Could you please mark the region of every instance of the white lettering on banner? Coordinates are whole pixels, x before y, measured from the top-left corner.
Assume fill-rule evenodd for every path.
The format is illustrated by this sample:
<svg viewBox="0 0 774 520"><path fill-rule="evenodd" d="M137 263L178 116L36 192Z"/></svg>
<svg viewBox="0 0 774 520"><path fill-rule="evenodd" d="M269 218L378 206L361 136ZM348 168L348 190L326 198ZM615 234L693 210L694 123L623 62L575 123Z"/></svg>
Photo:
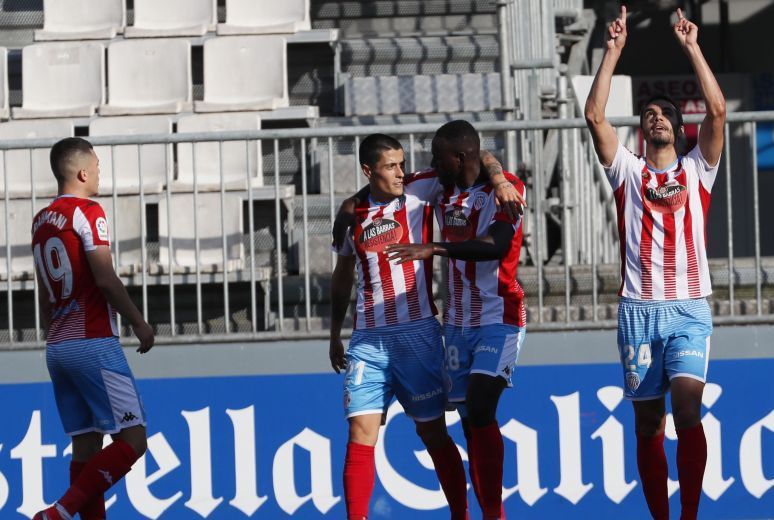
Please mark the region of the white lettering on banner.
<svg viewBox="0 0 774 520"><path fill-rule="evenodd" d="M582 480L582 466L580 412L580 392L575 392L566 396L549 396L557 410L559 422L560 485L553 489L555 493L565 498L575 506L593 487L592 483L584 484Z"/></svg>
<svg viewBox="0 0 774 520"><path fill-rule="evenodd" d="M23 495L22 504L15 510L31 519L39 511L49 506L45 501L43 495L43 459L56 457L57 453L55 444L42 444L41 423L40 410L35 410L32 414L29 426L24 438L17 446L10 451L11 459L20 459L22 468L22 487Z"/></svg>
<svg viewBox="0 0 774 520"><path fill-rule="evenodd" d="M762 437L764 428L774 433L774 409L764 418L750 426L742 436L739 453L740 471L741 477L745 487L754 497L760 498L774 486L774 478L767 479L763 470Z"/></svg>
<svg viewBox="0 0 774 520"><path fill-rule="evenodd" d="M665 427L665 438L670 440L677 441L677 436L675 428L674 423L673 415L670 413L666 414ZM679 480L673 480L668 477L667 480L667 484L668 496L670 497L679 490Z"/></svg>
<svg viewBox="0 0 774 520"><path fill-rule="evenodd" d="M538 455L538 438L537 431L524 425L513 418L500 428L502 435L516 444L517 476L517 486L503 490L503 501L517 491L525 503L530 506L534 505L549 489L540 486Z"/></svg>
<svg viewBox="0 0 774 520"><path fill-rule="evenodd" d="M223 497L213 498L212 479L210 417L209 406L200 410L191 412L182 410L181 414L188 424L190 444L191 483L191 497L184 505L194 511L206 519L218 505L223 501Z"/></svg>
<svg viewBox="0 0 774 520"><path fill-rule="evenodd" d="M152 520L157 519L183 495L182 491L178 491L171 497L164 499L157 498L149 490L150 485L180 466L180 460L174 452L163 434L159 432L148 438L146 453L135 462L130 472L125 476L127 495L133 507L141 514ZM146 460L149 455L152 456L158 466L157 470L150 475L146 475Z"/></svg>
<svg viewBox="0 0 774 520"><path fill-rule="evenodd" d="M9 495L9 486L7 480L4 475L0 472L0 510L2 510L6 503ZM2 450L3 445L0 444L0 453Z"/></svg>
<svg viewBox="0 0 774 520"><path fill-rule="evenodd" d="M300 507L311 499L317 510L324 514L342 499L333 495L330 440L308 428L304 428L301 432L280 446L275 455L273 463L273 483L276 500L282 510L291 515ZM298 495L295 485L294 469L295 465L294 456L294 449L295 445L308 451L310 455L311 492L303 496Z"/></svg>
<svg viewBox="0 0 774 520"><path fill-rule="evenodd" d="M446 500L442 490L439 485L437 489L429 489L418 485L403 476L392 466L386 453L384 440L387 435L391 421L398 415L404 412L403 408L396 399L389 407L386 416L385 424L379 436L375 450L375 459L376 471L380 481L386 492L395 500L406 507L422 511L438 509L446 506ZM414 453L419 458L419 451Z"/></svg>
<svg viewBox="0 0 774 520"><path fill-rule="evenodd" d="M230 505L241 511L248 517L252 516L259 507L267 500L267 496L258 496L256 449L256 439L254 411L254 405L238 410L227 409L226 413L232 421L234 433L234 450L236 491L233 499L229 501Z"/></svg>
<svg viewBox="0 0 774 520"><path fill-rule="evenodd" d="M702 419L702 423L707 443L707 459L702 488L704 493L713 500L718 500L735 481L733 477L724 480L722 465L721 423L711 412L707 412ZM719 385L712 383L706 383L702 397L702 403L708 409L712 407L722 394L722 389Z"/></svg>
<svg viewBox="0 0 774 520"><path fill-rule="evenodd" d="M637 484L638 481L626 482L625 475L625 467L623 425L611 415L591 436L592 439L600 438L602 443L603 471L603 476L605 494L614 502L618 504L626 497ZM600 401L611 413L623 399L623 391L620 387L608 386L597 390L597 396Z"/></svg>
<svg viewBox="0 0 774 520"><path fill-rule="evenodd" d="M118 497L114 494L105 500L105 506L106 512L116 501ZM62 451L62 456L72 455L72 442ZM107 446L112 443L112 438L106 434L103 438L103 449Z"/></svg>

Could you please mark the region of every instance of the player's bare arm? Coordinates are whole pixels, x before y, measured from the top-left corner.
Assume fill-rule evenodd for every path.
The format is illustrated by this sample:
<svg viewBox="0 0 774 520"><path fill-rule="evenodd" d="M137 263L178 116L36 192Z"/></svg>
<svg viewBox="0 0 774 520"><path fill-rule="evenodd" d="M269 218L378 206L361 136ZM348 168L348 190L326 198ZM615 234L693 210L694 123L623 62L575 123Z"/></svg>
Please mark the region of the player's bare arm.
<svg viewBox="0 0 774 520"><path fill-rule="evenodd" d="M350 301L351 290L354 280L355 257L338 255L331 281L331 318L329 355L332 368L338 373L346 368L346 363L343 345L340 334L343 323Z"/></svg>
<svg viewBox="0 0 774 520"><path fill-rule="evenodd" d="M705 101L706 109L706 114L699 133L698 142L702 154L708 163L713 166L718 163L723 148L724 136L724 126L726 118L726 108L724 96L698 44L698 26L685 18L681 9L677 9L678 20L673 28L676 39L688 57L694 70Z"/></svg>
<svg viewBox="0 0 774 520"><path fill-rule="evenodd" d="M508 217L514 220L523 213L523 208L526 207L526 201L511 182L506 179L501 164L492 153L483 149L480 153L480 158L483 168L489 175L490 182L495 188L496 199L495 199L497 207L506 213Z"/></svg>
<svg viewBox="0 0 774 520"><path fill-rule="evenodd" d="M626 7L622 5L619 17L611 23L608 29L607 47L600 66L596 74L587 99L584 113L588 128L589 128L597 155L601 163L606 167L612 165L619 143L618 137L614 129L605 116L605 110L609 97L611 82L614 71L627 39L626 13Z"/></svg>
<svg viewBox="0 0 774 520"><path fill-rule="evenodd" d="M440 242L424 244L392 244L386 248L389 260L400 264L411 261L428 259L435 255L470 261L486 261L500 259L507 254L511 246L511 241L515 232L512 224L505 222L495 222L489 229L489 235L472 240L460 242Z"/></svg>
<svg viewBox="0 0 774 520"><path fill-rule="evenodd" d="M96 284L111 306L129 322L140 344L138 352L145 353L153 347L155 339L152 327L144 320L142 315L130 298L123 284L114 271L110 250L108 246L97 246L95 250L86 252L86 256Z"/></svg>

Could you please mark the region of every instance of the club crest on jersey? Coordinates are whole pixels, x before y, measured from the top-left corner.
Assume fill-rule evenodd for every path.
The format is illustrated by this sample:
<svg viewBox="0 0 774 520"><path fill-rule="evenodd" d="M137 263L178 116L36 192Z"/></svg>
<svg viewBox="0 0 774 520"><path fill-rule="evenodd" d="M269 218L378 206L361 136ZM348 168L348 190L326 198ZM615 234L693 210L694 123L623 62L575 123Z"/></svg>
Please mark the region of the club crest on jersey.
<svg viewBox="0 0 774 520"><path fill-rule="evenodd" d="M403 229L401 225L394 220L385 218L374 218L370 224L363 229L357 239L364 249L369 252L381 252L389 245L394 244L399 242L403 235Z"/></svg>
<svg viewBox="0 0 774 520"><path fill-rule="evenodd" d="M635 391L640 385L641 380L639 376L636 372L627 372L625 377L627 386L632 390Z"/></svg>
<svg viewBox="0 0 774 520"><path fill-rule="evenodd" d="M487 199L487 195L483 192L479 192L474 196L472 207L476 210L480 210L484 205Z"/></svg>
<svg viewBox="0 0 774 520"><path fill-rule="evenodd" d="M656 187L644 186L644 201L649 210L661 213L674 213L684 207L688 196L688 192L686 187L675 180L671 180L664 184Z"/></svg>
<svg viewBox="0 0 774 520"><path fill-rule="evenodd" d="M444 227L443 232L446 239L452 242L460 242L472 238L472 224L465 214L463 208L455 207L444 213Z"/></svg>

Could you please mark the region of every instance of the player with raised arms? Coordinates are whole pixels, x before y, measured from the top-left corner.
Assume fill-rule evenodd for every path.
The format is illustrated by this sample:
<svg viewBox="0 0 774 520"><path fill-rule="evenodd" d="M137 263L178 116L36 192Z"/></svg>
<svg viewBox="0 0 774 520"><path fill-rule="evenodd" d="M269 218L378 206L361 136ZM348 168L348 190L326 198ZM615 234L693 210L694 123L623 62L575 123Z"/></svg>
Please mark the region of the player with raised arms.
<svg viewBox="0 0 774 520"><path fill-rule="evenodd" d="M35 216L32 227L32 248L35 261L41 317L47 330L46 361L53 384L58 411L66 433L72 437L72 460L70 466L70 487L54 505L36 514L33 520L71 520L78 513L83 520L105 519L104 492L120 480L146 449L145 415L134 379L119 342L115 311L127 319L140 343L138 352L145 353L154 345L154 332L132 301L113 268L107 219L101 206L88 198L97 195L99 182L99 161L90 143L82 138L72 137L59 141L52 147L50 155L51 168L58 183L58 195L50 205ZM104 434L112 434L113 442L103 449Z"/></svg>
<svg viewBox="0 0 774 520"><path fill-rule="evenodd" d="M684 136L681 108L667 96L657 96L645 103L640 112L640 127L647 146L644 158L636 156L620 143L615 131L605 116L612 75L627 40L626 7L621 8L620 16L609 26L607 47L586 103L585 115L599 160L615 193L621 249L622 284L619 293L618 345L623 366L625 394L633 403L637 438L637 463L645 497L652 516L658 520L669 519L668 472L664 448L665 394L671 389L671 406L678 438L677 458L682 520L696 519L708 449L701 421L702 395L707 375L712 320L707 297L711 292L706 246L706 219L723 145L726 109L723 94L697 43L698 28L678 8L674 35L692 65L706 105L706 115L700 128L697 145L683 157L678 147Z"/></svg>

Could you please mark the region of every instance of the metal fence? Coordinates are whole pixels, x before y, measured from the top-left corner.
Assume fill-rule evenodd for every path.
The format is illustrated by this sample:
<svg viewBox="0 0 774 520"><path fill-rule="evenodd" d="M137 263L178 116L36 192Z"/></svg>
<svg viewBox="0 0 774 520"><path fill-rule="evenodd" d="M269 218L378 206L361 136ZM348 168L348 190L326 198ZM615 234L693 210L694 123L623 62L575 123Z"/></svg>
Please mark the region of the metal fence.
<svg viewBox="0 0 774 520"><path fill-rule="evenodd" d="M118 190L114 177L112 192L104 194L103 206L112 211L112 247L117 270L134 295L144 314L159 330L159 342L213 341L326 336L327 283L334 260L329 250L329 232L340 198L360 187L359 165L355 154L361 138L376 131L401 137L407 153L407 170L428 166L429 146L436 125L408 125L243 131L215 133L105 137L90 138L93 144L110 148L114 162L117 149L137 149L137 192L127 196ZM531 327L544 330L613 327L619 280L617 231L612 193L596 159L583 119L477 123L485 147L501 146L508 131L533 147L533 163L521 165L519 173L528 187L524 250L519 277L526 291ZM726 186L725 203L729 220L727 258L712 260L712 278L718 294L717 323L774 322L771 305L773 262L761 255L759 174L756 161L756 124L774 121L774 112L730 113L723 164ZM51 147L55 139L0 142L3 167L3 215L0 262L0 316L0 341L5 349L39 347L43 340L36 300L38 288L30 265L17 270L14 256L29 256L29 226L33 216L51 197L36 184L34 153ZM214 142L219 152L229 143L260 143L261 177L250 175L252 157L247 153L244 181L236 186L223 173L224 154L219 154L219 181L207 191L201 188L196 153L192 153L193 183L186 188L176 184L175 169L167 169L165 185L152 193L145 193L141 153L147 146L162 144L175 147L172 156L179 163L182 144ZM755 254L748 258L735 258L731 176L752 175ZM21 151L30 158L29 192L20 194L7 189L11 178L24 174L8 169L8 156ZM750 155L753 159L751 171L734 171L729 136L747 129ZM139 254L131 270L122 265L123 227L133 225L138 230ZM554 171L544 171L540 161L548 130L558 132L560 161ZM280 149L290 143L297 152L297 184L288 185L280 164ZM176 264L176 241L187 245L193 262L187 266ZM157 223L166 222L166 234L149 228L147 206L157 205ZM193 224L174 204L177 196L193 203ZM263 257L257 250L257 241L269 235L273 241ZM637 125L637 118L623 118L611 121L618 126ZM233 210L235 205L247 206L247 218ZM136 204L139 209L130 215L121 209ZM686 116L686 123L700 122L701 116ZM179 316L181 306L187 306L189 318ZM201 236L207 227L210 237Z"/></svg>

